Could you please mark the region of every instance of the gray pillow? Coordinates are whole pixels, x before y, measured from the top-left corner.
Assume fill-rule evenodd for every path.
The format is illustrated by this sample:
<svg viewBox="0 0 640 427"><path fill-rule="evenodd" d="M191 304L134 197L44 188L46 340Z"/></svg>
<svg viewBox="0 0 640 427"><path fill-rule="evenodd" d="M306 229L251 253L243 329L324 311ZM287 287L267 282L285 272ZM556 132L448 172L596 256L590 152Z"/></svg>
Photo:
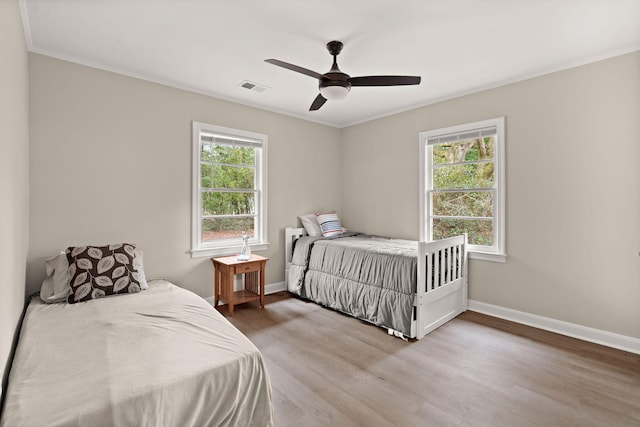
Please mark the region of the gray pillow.
<svg viewBox="0 0 640 427"><path fill-rule="evenodd" d="M298 217L300 220L308 235L314 237L318 236L322 236L322 231L319 224L316 214L309 214Z"/></svg>

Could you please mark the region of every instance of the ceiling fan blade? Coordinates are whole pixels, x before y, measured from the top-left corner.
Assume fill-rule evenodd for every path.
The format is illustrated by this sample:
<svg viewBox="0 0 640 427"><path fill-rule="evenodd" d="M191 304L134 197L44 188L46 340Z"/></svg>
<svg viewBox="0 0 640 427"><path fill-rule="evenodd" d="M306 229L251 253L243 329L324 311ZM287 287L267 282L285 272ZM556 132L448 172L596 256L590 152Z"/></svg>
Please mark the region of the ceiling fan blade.
<svg viewBox="0 0 640 427"><path fill-rule="evenodd" d="M321 74L316 72L296 65L285 62L275 59L266 59L265 62L278 66L300 73L313 77L320 80L326 78Z"/></svg>
<svg viewBox="0 0 640 427"><path fill-rule="evenodd" d="M320 93L315 99L310 107L309 111L314 111L319 109L324 105L327 100L328 99L324 98Z"/></svg>
<svg viewBox="0 0 640 427"><path fill-rule="evenodd" d="M349 80L352 86L385 86L408 85L417 85L421 83L421 76L363 76L361 77L351 77Z"/></svg>

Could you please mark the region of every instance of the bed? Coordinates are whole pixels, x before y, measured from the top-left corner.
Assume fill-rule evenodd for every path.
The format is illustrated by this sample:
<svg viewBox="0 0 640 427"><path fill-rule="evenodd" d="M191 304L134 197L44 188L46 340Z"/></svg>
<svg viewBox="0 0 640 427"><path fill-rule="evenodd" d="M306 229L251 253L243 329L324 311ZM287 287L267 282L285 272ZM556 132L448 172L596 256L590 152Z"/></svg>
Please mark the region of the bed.
<svg viewBox="0 0 640 427"><path fill-rule="evenodd" d="M385 328L392 334L405 338L421 338L467 309L467 236L463 235L432 242L421 242L373 236L360 233L341 232L331 237L309 236L304 228L286 228L285 233L285 277L287 289L292 294Z"/></svg>
<svg viewBox="0 0 640 427"><path fill-rule="evenodd" d="M141 292L92 300L75 304L62 303L46 304L38 297L33 297L27 308L9 378L1 426L240 426L273 426L270 382L261 353L248 339L199 296L166 281L149 281L148 289Z"/></svg>

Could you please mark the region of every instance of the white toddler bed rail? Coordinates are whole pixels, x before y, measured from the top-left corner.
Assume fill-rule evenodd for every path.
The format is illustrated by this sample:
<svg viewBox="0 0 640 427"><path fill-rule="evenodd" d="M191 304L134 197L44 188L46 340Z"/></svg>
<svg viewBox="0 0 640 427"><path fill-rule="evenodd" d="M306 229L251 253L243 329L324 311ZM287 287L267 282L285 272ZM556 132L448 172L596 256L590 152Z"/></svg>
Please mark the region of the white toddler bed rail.
<svg viewBox="0 0 640 427"><path fill-rule="evenodd" d="M468 303L467 256L467 234L431 242L418 242L417 279L417 288L414 300L414 316L411 327L411 338L420 339L438 327L467 310ZM285 228L285 284L288 279L295 241L299 238L307 235L305 228Z"/></svg>

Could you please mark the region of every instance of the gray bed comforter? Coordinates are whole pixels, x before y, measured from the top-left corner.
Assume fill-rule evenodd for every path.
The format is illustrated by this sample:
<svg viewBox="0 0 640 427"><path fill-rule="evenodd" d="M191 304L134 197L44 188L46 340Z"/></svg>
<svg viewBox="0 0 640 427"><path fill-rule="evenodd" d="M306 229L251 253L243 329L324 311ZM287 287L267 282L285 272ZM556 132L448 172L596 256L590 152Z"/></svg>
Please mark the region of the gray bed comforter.
<svg viewBox="0 0 640 427"><path fill-rule="evenodd" d="M303 237L296 241L288 278L288 289L291 293L380 326L396 330L410 337L417 277L417 241L412 241L386 238L354 233L350 233L337 238Z"/></svg>

